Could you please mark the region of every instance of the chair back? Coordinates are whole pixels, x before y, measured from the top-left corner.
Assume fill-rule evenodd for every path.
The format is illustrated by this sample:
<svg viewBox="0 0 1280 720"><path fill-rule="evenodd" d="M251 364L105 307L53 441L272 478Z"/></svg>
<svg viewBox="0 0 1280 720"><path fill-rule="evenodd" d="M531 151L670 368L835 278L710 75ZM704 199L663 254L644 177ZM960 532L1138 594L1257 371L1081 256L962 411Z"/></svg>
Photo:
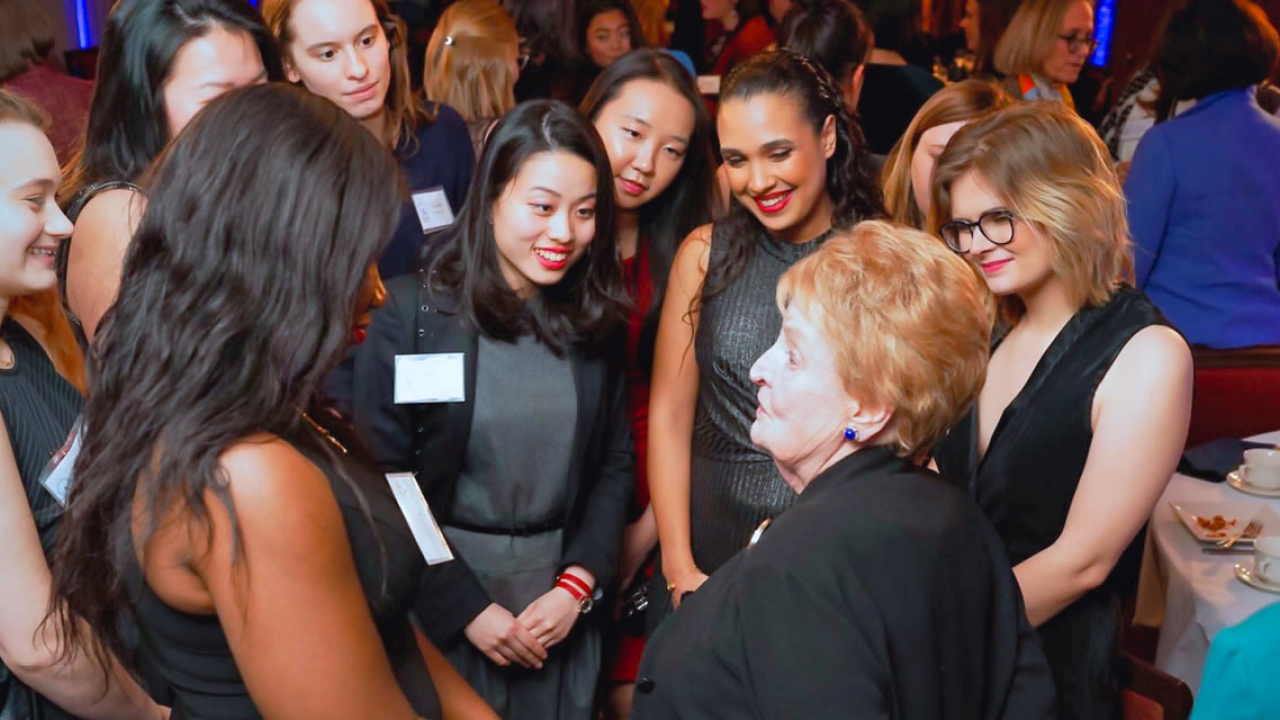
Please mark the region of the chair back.
<svg viewBox="0 0 1280 720"><path fill-rule="evenodd" d="M1124 720L1187 720L1190 716L1193 700L1192 692L1185 683L1153 666L1126 653L1122 656L1120 678Z"/></svg>
<svg viewBox="0 0 1280 720"><path fill-rule="evenodd" d="M1204 348L1193 348L1195 379L1191 420L1186 446L1193 447L1212 440L1225 437L1240 438L1280 429L1280 346L1259 346L1235 350L1212 350Z"/></svg>

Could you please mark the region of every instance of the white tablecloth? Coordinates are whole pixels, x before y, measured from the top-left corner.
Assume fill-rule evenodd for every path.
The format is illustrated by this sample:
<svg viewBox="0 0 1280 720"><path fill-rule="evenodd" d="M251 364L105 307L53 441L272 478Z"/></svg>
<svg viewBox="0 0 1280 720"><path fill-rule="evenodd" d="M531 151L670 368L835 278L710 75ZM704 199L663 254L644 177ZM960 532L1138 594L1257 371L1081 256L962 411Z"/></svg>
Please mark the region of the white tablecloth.
<svg viewBox="0 0 1280 720"><path fill-rule="evenodd" d="M1174 514L1169 502L1198 502L1265 503L1280 514L1280 500L1243 494L1223 483L1212 483L1177 474L1172 479L1153 514L1149 529L1147 551L1138 591L1137 624L1161 626L1155 661L1158 667L1184 681L1197 693L1210 642L1222 629L1240 623L1261 608L1280 601L1280 596L1264 592L1245 585L1234 577L1234 564L1251 556L1239 554L1207 555ZM1280 431L1251 438L1263 442L1280 442ZM1280 534L1280 528L1264 528L1264 534Z"/></svg>

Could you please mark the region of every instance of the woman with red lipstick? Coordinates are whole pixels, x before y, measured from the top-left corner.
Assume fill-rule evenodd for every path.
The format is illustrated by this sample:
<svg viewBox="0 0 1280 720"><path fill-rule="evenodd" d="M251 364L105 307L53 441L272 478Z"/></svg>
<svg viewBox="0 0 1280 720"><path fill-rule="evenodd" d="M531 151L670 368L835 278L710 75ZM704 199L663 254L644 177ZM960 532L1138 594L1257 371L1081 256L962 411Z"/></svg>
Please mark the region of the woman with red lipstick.
<svg viewBox="0 0 1280 720"><path fill-rule="evenodd" d="M971 412L941 441L935 458L943 474L965 482L1000 534L1057 684L1060 719L1120 718L1116 675L1121 597L1135 585L1140 552L1135 543L1180 458L1189 422L1192 368L1188 345L1144 295L1129 285L1133 267L1125 203L1106 147L1087 123L1058 103L1016 105L961 127L938 159L932 179L931 226L984 277L997 302L1001 319L985 383Z"/></svg>
<svg viewBox="0 0 1280 720"><path fill-rule="evenodd" d="M996 70L1006 77L1005 84L1010 93L1025 100L1056 100L1075 108L1067 86L1075 82L1097 42L1094 38L1093 5L1092 0L1025 0L1013 15L1008 27L999 39L994 51L994 65Z"/></svg>
<svg viewBox="0 0 1280 720"><path fill-rule="evenodd" d="M411 90L406 28L402 20L390 11L386 0L262 0L263 15L281 47L288 79L331 101L348 112L396 155L412 197L402 204L397 232L379 260L379 270L386 279L412 272L427 235L448 226L459 211L471 179L474 163L467 124L453 108L437 103L425 103Z"/></svg>
<svg viewBox="0 0 1280 720"><path fill-rule="evenodd" d="M833 228L884 215L880 192L858 128L847 113L841 93L829 75L803 56L784 51L756 56L731 73L722 87L718 127L727 182L736 201L725 219L695 230L683 243L674 262L659 323L652 383L648 461L652 501L661 546L661 567L651 588L650 625L655 624L746 543L760 522L780 514L796 497L767 455L753 444L748 433L757 407L749 368L776 336L781 322L772 295L779 277L796 262L817 250Z"/></svg>
<svg viewBox="0 0 1280 720"><path fill-rule="evenodd" d="M557 101L533 101L520 105L498 123L483 150L476 179L455 229L435 253L426 253L422 272L389 282L387 305L375 315L368 342L355 353L354 420L381 463L391 470L413 472L457 559L438 567L444 575L434 585L442 612L422 620L424 628L503 719L590 718L601 659L598 613L592 611L599 589L611 585L632 485L633 453L627 419L622 334L628 300L616 243L615 193L609 159L594 128L572 108Z"/></svg>
<svg viewBox="0 0 1280 720"><path fill-rule="evenodd" d="M61 176L54 148L41 129L47 120L28 102L0 89L0 152L6 160L0 167L0 527L5 528L4 559L0 564L0 716L17 720L51 720L71 717L159 719L163 713L112 659L109 675L104 675L82 654L63 666L55 662L66 640L39 627L50 595L50 555L58 532L62 513L59 499L40 482L43 468L69 433L82 404L83 361L55 294L54 250L73 228L54 200Z"/></svg>
<svg viewBox="0 0 1280 720"><path fill-rule="evenodd" d="M710 120L692 79L675 58L662 51L638 50L618 60L601 74L579 109L598 129L609 155L615 187L618 243L634 307L628 319L627 368L628 403L637 456L635 491L628 525L623 535L618 592L632 601L618 627L618 651L610 671L609 712L616 718L630 717L630 700L643 647L644 609L637 609L635 591L643 592L652 573L657 531L649 501L647 466L648 408L654 343L670 268L680 242L689 232L711 220L710 184L713 175Z"/></svg>

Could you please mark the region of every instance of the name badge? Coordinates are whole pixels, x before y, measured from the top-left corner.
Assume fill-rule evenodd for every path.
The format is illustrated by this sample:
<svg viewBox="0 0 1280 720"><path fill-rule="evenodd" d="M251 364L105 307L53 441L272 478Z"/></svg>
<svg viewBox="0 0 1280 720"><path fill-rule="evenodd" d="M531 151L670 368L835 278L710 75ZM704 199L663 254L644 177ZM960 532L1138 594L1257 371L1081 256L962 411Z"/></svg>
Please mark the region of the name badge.
<svg viewBox="0 0 1280 720"><path fill-rule="evenodd" d="M394 404L461 402L465 401L464 366L464 353L431 353L431 354L395 355Z"/></svg>
<svg viewBox="0 0 1280 720"><path fill-rule="evenodd" d="M397 502L426 561L430 566L453 560L454 558L412 472L387 473L386 476Z"/></svg>
<svg viewBox="0 0 1280 720"><path fill-rule="evenodd" d="M81 441L83 432L80 419L73 426L67 439L59 450L55 452L42 471L40 477L40 482L62 507L66 507L69 490L72 479L72 472L81 447Z"/></svg>
<svg viewBox="0 0 1280 720"><path fill-rule="evenodd" d="M447 197L443 189L439 187L429 189L413 193L411 197L424 234L450 226L454 221L455 217Z"/></svg>

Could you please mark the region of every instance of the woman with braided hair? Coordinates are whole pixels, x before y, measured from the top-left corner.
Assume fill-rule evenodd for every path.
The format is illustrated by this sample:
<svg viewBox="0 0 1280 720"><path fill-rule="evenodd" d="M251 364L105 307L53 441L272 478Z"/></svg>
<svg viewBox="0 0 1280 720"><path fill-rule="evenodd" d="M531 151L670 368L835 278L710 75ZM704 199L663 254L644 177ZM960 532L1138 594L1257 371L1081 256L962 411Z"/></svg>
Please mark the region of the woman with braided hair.
<svg viewBox="0 0 1280 720"><path fill-rule="evenodd" d="M884 215L883 204L858 126L850 117L832 78L803 55L784 51L753 56L727 76L722 88L718 129L727 184L735 201L725 218L692 231L678 251L666 289L653 364L648 455L651 498L659 532L661 563L652 587L649 619L652 628L746 543L761 521L775 516L793 502L796 493L784 483L772 461L752 443L748 433L756 412L755 390L748 369L778 335L781 319L773 301L776 282L788 268L820 247L833 230Z"/></svg>

